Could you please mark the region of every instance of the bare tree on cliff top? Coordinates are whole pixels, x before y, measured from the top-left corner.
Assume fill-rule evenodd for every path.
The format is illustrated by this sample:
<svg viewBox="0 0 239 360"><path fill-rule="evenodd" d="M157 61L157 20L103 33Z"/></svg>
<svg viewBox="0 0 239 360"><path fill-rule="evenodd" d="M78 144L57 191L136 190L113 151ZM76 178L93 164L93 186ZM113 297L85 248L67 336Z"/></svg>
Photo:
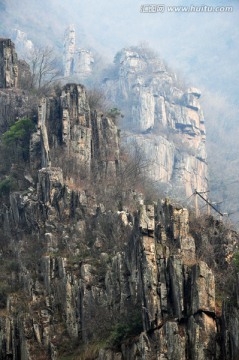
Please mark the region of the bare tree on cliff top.
<svg viewBox="0 0 239 360"><path fill-rule="evenodd" d="M58 79L61 74L61 70L59 69L59 65L56 57L52 48L48 47L44 47L42 48L36 48L32 51L27 60L31 67L32 76L31 79L31 88L35 88L39 90L40 89L49 87L56 79Z"/></svg>

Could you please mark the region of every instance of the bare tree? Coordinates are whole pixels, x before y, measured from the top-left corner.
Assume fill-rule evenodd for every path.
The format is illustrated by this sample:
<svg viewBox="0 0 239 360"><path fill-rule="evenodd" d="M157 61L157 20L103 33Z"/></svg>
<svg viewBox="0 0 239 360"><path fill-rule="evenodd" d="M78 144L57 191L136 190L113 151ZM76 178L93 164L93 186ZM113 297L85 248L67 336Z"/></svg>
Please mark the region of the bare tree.
<svg viewBox="0 0 239 360"><path fill-rule="evenodd" d="M42 87L46 88L54 82L61 75L61 71L58 64L57 59L52 48L48 47L44 47L40 48L36 48L32 51L27 60L30 65L32 74L31 79L31 88L41 89Z"/></svg>
<svg viewBox="0 0 239 360"><path fill-rule="evenodd" d="M107 112L111 105L104 92L102 89L95 87L93 87L87 91L87 95L89 104L91 110L96 110L101 111L105 113Z"/></svg>

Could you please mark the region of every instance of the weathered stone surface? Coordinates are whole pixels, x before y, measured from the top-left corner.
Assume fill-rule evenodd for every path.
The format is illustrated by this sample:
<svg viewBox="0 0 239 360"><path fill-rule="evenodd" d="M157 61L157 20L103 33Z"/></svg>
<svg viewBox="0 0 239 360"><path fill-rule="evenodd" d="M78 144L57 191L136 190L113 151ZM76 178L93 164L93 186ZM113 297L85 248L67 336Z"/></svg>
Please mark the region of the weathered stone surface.
<svg viewBox="0 0 239 360"><path fill-rule="evenodd" d="M97 160L98 166L98 170L99 174L103 174L111 176L114 178L117 172L119 164L119 131L113 122L112 119L101 116L94 112L91 119L92 129L92 138L94 139L92 149L92 154L94 159Z"/></svg>
<svg viewBox="0 0 239 360"><path fill-rule="evenodd" d="M134 314L145 331L121 342L117 351L110 349L101 350L97 359L142 359L151 360L152 358L177 360L195 359L202 360L210 359L221 360L222 351L215 338L220 334L215 321L215 287L213 274L205 263L199 262L192 266L183 253L184 239L189 238L188 216L185 209L172 206L167 202L158 206L148 205L143 207L145 213L149 212L146 223L150 220L151 237L141 233L143 228L148 230L147 226L132 217L130 226L128 222L129 215L124 212L115 213L115 217L119 219L123 230L130 229L131 234L125 248L118 252L114 246L113 253L99 253L101 247L92 246L92 242L98 243L100 238L90 239L91 247L87 241L89 234L88 216L93 216L96 222L100 221L101 212L92 214L87 208L89 204L89 198L86 192L76 193L64 190L66 195L62 194L64 186L61 169L55 168L44 168L39 171L38 196L34 198L44 212L32 208L35 192L30 192L24 197L19 193L12 194L11 208L8 214L9 226L17 230L20 235L27 218L33 216L32 223L36 222L38 227L30 224L29 231L34 228L34 233L28 240L21 239L13 243L20 259L20 271L25 300L27 295L27 315L22 314L22 319L16 322L15 312L22 300L16 296L8 297L8 318L10 322L6 325L6 317L0 315L2 354L6 354L6 345L12 355L13 360L17 360L19 351L23 359L33 359L40 346L47 359L54 360L59 358L58 351L62 341L82 341L85 345L102 337L106 340L117 331L119 325L128 328L127 321L134 322ZM231 307L226 310L223 334L225 360L235 360L238 347L238 311ZM42 250L37 260L26 267L23 253L30 245L29 239L38 243ZM17 329L21 335L20 346L16 348L17 339L13 329ZM78 214L79 218L76 222L69 214ZM66 256L58 255L63 245ZM174 256L175 244L179 251ZM157 229L161 222L161 235ZM61 206L67 216L62 216ZM170 250L170 242L173 246Z"/></svg>
<svg viewBox="0 0 239 360"><path fill-rule="evenodd" d="M96 360L122 360L123 358L122 353L115 353L114 351L110 350L105 350L101 349L99 353L99 355Z"/></svg>
<svg viewBox="0 0 239 360"><path fill-rule="evenodd" d="M232 302L224 306L221 331L215 312L215 285L213 273L205 263L197 260L195 242L189 231L188 210L182 207L171 205L168 200L145 206L142 199L135 212L108 210L96 200L96 194L87 185L76 187L73 181L65 183L62 168L50 166L50 154L57 150L59 157L55 156L55 163L62 166L73 157L77 166L86 165L90 171L96 169L102 181L108 175L113 183L119 162L119 133L113 121L90 111L84 86L69 84L64 87L61 95L41 100L38 119L38 131L31 136L31 164L34 171L39 167L37 185L33 181L30 188L23 192L19 191L11 194L9 203L1 208L0 221L3 238L0 250L0 359L33 360L40 359L57 360L69 350L79 352L101 347L98 356L96 351L94 357L103 360L157 359L162 360L223 360L236 360L238 353L238 317L239 290L235 288L235 297ZM127 99L131 84L135 81L135 94L142 96L142 104L134 104L135 117L141 122L141 126L157 122L158 129L163 126L182 131L184 139L188 136L201 146L201 113L198 109L178 103L184 93L178 89L172 89L173 79L160 62L152 64L156 80L152 80L150 91L141 89L145 81L136 74L150 70L142 56L133 51L125 53L121 59L121 94ZM161 136L161 148L164 154L165 167L171 166L172 175L167 169L159 170L170 182L171 176L181 175L181 184L185 179L185 159L189 158L178 152L176 144ZM196 102L200 95L199 90L190 89L187 94ZM202 161L191 155L191 159L187 164L186 173L191 166L190 161ZM6 300L2 282L9 287ZM166 82L171 89L157 89ZM153 119L153 105L158 112ZM177 175L174 171L174 163L178 164ZM217 340L222 336L223 345ZM197 176L195 182L200 184Z"/></svg>
<svg viewBox="0 0 239 360"><path fill-rule="evenodd" d="M217 359L216 354L216 332L217 332L215 320L209 316L203 313L190 317L189 322L189 328L188 332L189 338L189 342L188 355L190 359L201 360Z"/></svg>
<svg viewBox="0 0 239 360"><path fill-rule="evenodd" d="M141 245L142 247L141 269L142 285L143 299L142 310L144 322L144 329L148 330L155 327L160 323L161 319L161 314L160 303L157 292L158 284L157 264L156 260L155 247L155 243L153 238L147 236L143 236Z"/></svg>
<svg viewBox="0 0 239 360"><path fill-rule="evenodd" d="M127 300L131 295L128 282L127 273L127 268L124 257L119 253L113 257L112 262L111 271L107 271L105 279L105 283L107 296L108 301L111 306L115 308L115 312L118 312L122 314L126 311L126 306ZM119 299L115 305L115 298Z"/></svg>
<svg viewBox="0 0 239 360"><path fill-rule="evenodd" d="M89 50L76 47L76 34L75 30L74 25L70 25L65 31L64 38L64 53L63 58L64 72L64 76L69 79L72 75L76 81L76 79L82 82L82 81L86 79L91 75L92 71L92 66L94 62L93 54Z"/></svg>
<svg viewBox="0 0 239 360"><path fill-rule="evenodd" d="M154 353L154 349L152 349L152 345L153 345L150 340L146 333L141 333L141 334L137 340L130 344L124 344L122 345L122 349L123 359L129 360L132 359L141 360L139 359L147 360L151 360Z"/></svg>
<svg viewBox="0 0 239 360"><path fill-rule="evenodd" d="M139 228L141 229L142 233L147 235L152 236L154 235L155 225L155 224L154 205L142 205L140 211Z"/></svg>
<svg viewBox="0 0 239 360"><path fill-rule="evenodd" d="M149 168L149 175L163 185L163 191L167 189L174 197L179 199L192 194L195 188L203 191L207 189L207 170L205 144L205 136L204 117L199 104L200 90L191 88L185 93L177 83L175 75L167 71L163 63L154 55L148 53L141 48L135 48L124 49L118 53L115 61L117 69L113 79L109 76L104 82L104 87L108 96L124 110L125 116L121 123L122 127L127 129L127 143L134 142L144 151L149 164L153 164Z"/></svg>
<svg viewBox="0 0 239 360"><path fill-rule="evenodd" d="M192 267L191 288L191 310L193 315L200 311L206 311L214 313L215 311L215 285L214 276L212 272L207 265L202 260Z"/></svg>
<svg viewBox="0 0 239 360"><path fill-rule="evenodd" d="M199 99L201 95L201 91L195 88L189 88L187 92L184 94L183 99L184 97L185 106L192 109L197 111L200 110L200 107L198 99Z"/></svg>
<svg viewBox="0 0 239 360"><path fill-rule="evenodd" d="M65 177L72 173L80 177L86 177L93 167L97 177L103 176L111 178L115 178L119 164L119 132L112 119L100 116L95 111L91 116L85 88L81 85L69 84L63 88L61 95L50 98L44 98L40 100L38 111L38 128L37 132L31 135L30 157L32 169L36 169L43 167L51 167L52 161L57 165L61 165L63 169ZM41 164L39 161L39 148L40 146Z"/></svg>
<svg viewBox="0 0 239 360"><path fill-rule="evenodd" d="M74 26L72 25L70 25L66 30L64 36L64 77L65 75L67 77L71 75L73 67L75 49L75 45L76 39Z"/></svg>
<svg viewBox="0 0 239 360"><path fill-rule="evenodd" d="M81 49L76 50L75 55L75 60L74 64L75 64L73 72L74 72L74 76L75 76L82 81L82 80L86 79L90 76L92 72L92 68L94 61L93 55L90 50L83 49L79 48Z"/></svg>
<svg viewBox="0 0 239 360"><path fill-rule="evenodd" d="M62 188L63 184L63 177L62 170L59 168L43 168L39 171L38 175L39 177L39 181L38 192L40 201L41 201L45 204L53 204L53 203L55 199L59 194Z"/></svg>
<svg viewBox="0 0 239 360"><path fill-rule="evenodd" d="M222 318L222 336L223 344L222 348L223 352L223 358L226 360L235 360L238 358L239 350L239 305L238 301L239 297L239 275L237 274L236 282L233 294L231 298L226 300L223 305Z"/></svg>
<svg viewBox="0 0 239 360"><path fill-rule="evenodd" d="M175 317L179 319L181 319L185 313L184 312L184 278L181 258L177 257L170 257L169 260L168 264L170 283L170 295L172 303L173 315Z"/></svg>
<svg viewBox="0 0 239 360"><path fill-rule="evenodd" d="M185 360L187 359L186 354L186 337L185 330L183 327L172 321L168 321L158 332L157 336L158 338L158 347L157 351L158 359L162 360L166 359L171 360L177 360L175 359Z"/></svg>
<svg viewBox="0 0 239 360"><path fill-rule="evenodd" d="M18 85L18 68L17 55L15 51L15 46L11 40L9 39L4 39L0 38L0 88L16 88Z"/></svg>
<svg viewBox="0 0 239 360"><path fill-rule="evenodd" d="M38 128L40 137L41 147L41 167L45 168L51 166L50 155L50 150L49 146L48 135L46 125L47 99L43 98L40 102L38 109ZM32 142L35 140L33 136L32 138ZM37 145L32 145L35 146Z"/></svg>
<svg viewBox="0 0 239 360"><path fill-rule="evenodd" d="M161 203L158 203L157 210L157 215L159 219L158 236L162 242L167 244L176 251L181 254L183 260L187 262L193 263L195 260L195 242L193 238L189 232L189 214L187 209L176 206L172 206L167 200ZM167 236L170 239L167 242Z"/></svg>
<svg viewBox="0 0 239 360"><path fill-rule="evenodd" d="M28 89L31 82L31 75L30 66L26 61L22 60L18 60L18 86L20 89L24 89L26 90Z"/></svg>

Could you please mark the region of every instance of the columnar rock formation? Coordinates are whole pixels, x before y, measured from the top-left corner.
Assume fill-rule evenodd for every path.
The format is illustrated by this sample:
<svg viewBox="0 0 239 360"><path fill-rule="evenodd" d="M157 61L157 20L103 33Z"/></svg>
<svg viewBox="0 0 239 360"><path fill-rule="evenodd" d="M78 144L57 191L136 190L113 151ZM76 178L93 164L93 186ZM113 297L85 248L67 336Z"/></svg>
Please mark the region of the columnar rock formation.
<svg viewBox="0 0 239 360"><path fill-rule="evenodd" d="M97 169L98 174L109 174L116 175L119 158L119 132L112 120L96 113L90 114L90 110L85 89L82 85L69 84L64 87L60 96L49 98L44 98L40 101L38 113L38 131L32 135L31 146L31 160L32 168L47 167L51 166L51 153L55 163L61 163L64 169L72 164L73 168L65 173L76 172L80 173L83 171L89 172L93 167ZM38 150L40 146L41 150L41 161L39 164L39 155Z"/></svg>
<svg viewBox="0 0 239 360"><path fill-rule="evenodd" d="M15 47L13 43L10 39L2 39L1 37L0 42L0 88L16 88L18 85L18 70L17 55L15 51Z"/></svg>
<svg viewBox="0 0 239 360"><path fill-rule="evenodd" d="M65 353L75 344L84 352L84 345L88 348L99 342L94 359L127 359L212 360L236 360L238 353L238 302L225 304L222 320L215 313L215 282L213 273L205 262L196 260L195 243L189 232L187 209L174 207L167 202L160 202L156 205L141 205L137 215L124 212L112 213L102 212L90 195L83 191L71 191L64 183L61 168L49 168L39 169L37 191L31 188L23 194L12 193L10 210L4 212L1 222L6 235L12 239L10 249L17 258L18 266L18 278L23 287L16 293L9 295L5 314L0 313L0 358L5 359L11 356L13 360L38 359L39 353L45 359L61 359L60 354ZM113 224L113 237L119 241L110 244L110 238L105 238L104 224ZM124 338L124 334L128 334L129 338ZM117 332L123 329L123 334Z"/></svg>
<svg viewBox="0 0 239 360"><path fill-rule="evenodd" d="M80 49L76 51L75 58L74 74L78 79L82 79L82 80L86 79L91 75L92 71L92 66L94 62L94 59L92 53L88 50L84 49Z"/></svg>
<svg viewBox="0 0 239 360"><path fill-rule="evenodd" d="M115 104L122 108L125 115L121 125L126 131L127 142L136 142L144 151L148 160L152 164L150 174L153 179L165 185L171 195L180 198L191 195L196 188L204 192L207 188L207 169L205 143L205 134L204 117L198 100L202 94L198 89L190 88L186 91L181 88L175 74L170 73L160 59L147 49L137 48L128 48L118 53L115 59L115 71L113 79L110 75L104 81L104 87L109 98L113 100Z"/></svg>
<svg viewBox="0 0 239 360"><path fill-rule="evenodd" d="M15 122L16 118L24 116L27 114L31 114L33 108L36 100L33 96L28 96L19 89L26 89L27 85L29 85L31 73L29 65L24 61L18 59L14 43L9 39L0 39L0 133L7 130L10 125Z"/></svg>
<svg viewBox="0 0 239 360"><path fill-rule="evenodd" d="M69 77L72 73L74 65L75 44L75 30L73 24L66 29L64 37L64 75L65 77Z"/></svg>
<svg viewBox="0 0 239 360"><path fill-rule="evenodd" d="M60 94L41 99L39 103L37 130L31 135L30 148L30 169L32 173L31 186L21 191L12 191L0 207L0 360L55 360L74 357L99 360L238 360L239 346L239 294L238 277L233 281L234 287L221 308L217 301L222 297L215 285L215 275L209 266L215 262L224 265L224 276L239 237L229 229L221 235L222 224L210 218L212 236L195 228L193 234L190 228L188 209L172 205L169 200L155 199L155 203L143 202L141 196L130 188L127 207L119 207L112 195L122 160L119 156L119 132L113 120L90 109L85 88L81 85L69 84L64 86ZM202 138L201 119L197 100L200 94L197 89L191 89L180 98L184 104L168 104L166 98L162 99L166 123L170 118L172 129L183 127L182 138L193 142L195 148ZM215 251L209 260L200 253L200 248L206 244L208 253L210 246L214 246ZM139 115L139 125L143 130L156 123ZM104 189L103 197L97 196L98 182ZM110 209L106 209L105 196L111 194ZM185 178L185 169L181 161L181 183ZM189 122L184 122L187 111L192 111ZM134 55L130 61L142 65ZM179 121L175 113L183 115ZM133 109L140 108L138 102Z"/></svg>
<svg viewBox="0 0 239 360"><path fill-rule="evenodd" d="M15 51L15 46L13 42L9 39L0 39L0 88L5 89L15 89L17 88L22 89L26 89L30 82L31 77L30 66L23 60L18 60L17 54Z"/></svg>
<svg viewBox="0 0 239 360"><path fill-rule="evenodd" d="M92 53L88 50L82 48L78 49L76 47L76 36L75 29L73 24L66 29L64 39L64 56L63 60L64 68L64 75L67 79L71 77L75 80L79 80L81 81L89 77L92 72L92 64L94 63L94 59Z"/></svg>

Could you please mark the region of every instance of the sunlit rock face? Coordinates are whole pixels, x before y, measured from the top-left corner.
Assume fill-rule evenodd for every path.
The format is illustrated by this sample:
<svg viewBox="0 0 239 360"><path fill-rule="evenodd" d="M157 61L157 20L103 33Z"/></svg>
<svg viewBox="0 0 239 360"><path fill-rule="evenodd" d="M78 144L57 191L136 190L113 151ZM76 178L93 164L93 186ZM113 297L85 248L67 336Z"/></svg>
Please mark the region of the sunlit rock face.
<svg viewBox="0 0 239 360"><path fill-rule="evenodd" d="M61 94L47 98L42 98L39 103L38 112L38 127L37 132L32 134L30 150L31 165L33 169L49 167L52 165L52 160L58 164L61 158L61 166L66 167L71 163L75 171L79 172L84 171L89 172L93 166L96 167L99 174L110 174L115 176L119 159L119 132L113 120L95 112L90 112L86 91L84 86L75 84L68 84L63 87ZM39 154L39 147L41 150Z"/></svg>
<svg viewBox="0 0 239 360"><path fill-rule="evenodd" d="M29 86L30 82L31 75L30 70L30 66L23 60L19 60L18 56L15 50L15 44L10 39L0 38L0 89L11 89L15 91L14 89L25 89ZM14 107L12 104L11 108L14 109Z"/></svg>
<svg viewBox="0 0 239 360"><path fill-rule="evenodd" d="M64 76L68 78L74 76L74 79L77 79L81 81L87 78L91 75L92 71L92 66L94 62L92 53L88 50L80 48L77 48L76 43L76 34L75 30L74 25L70 25L65 31L64 40L64 53L63 58Z"/></svg>
<svg viewBox="0 0 239 360"><path fill-rule="evenodd" d="M15 51L15 46L13 42L9 39L6 39L0 38L0 88L16 88L18 85L18 66L17 55Z"/></svg>
<svg viewBox="0 0 239 360"><path fill-rule="evenodd" d="M76 38L74 26L72 25L66 29L64 37L64 54L63 58L64 66L64 76L68 77L70 76L72 72L74 59L75 47Z"/></svg>
<svg viewBox="0 0 239 360"><path fill-rule="evenodd" d="M1 224L12 239L15 252L19 254L19 277L24 286L22 290L23 295L15 293L9 295L7 306L7 313L0 312L0 359L7 359L10 353L13 360L24 359L36 359L38 348L47 360L61 360L62 338L69 347L73 340L81 351L83 345L90 346L92 341L96 342L102 335L105 340L110 336L115 323L124 324L125 319L132 318L132 312L138 315L138 321L141 326L136 335L118 344L118 348L101 345L98 352L93 359L103 360L114 359L142 359L201 360L220 359L236 360L238 352L238 305L229 303L223 314L223 329L219 325L215 312L215 284L213 272L204 261L197 261L195 241L189 231L188 210L181 207L174 207L167 201L160 202L156 205L141 205L135 215L124 212L110 212L100 213L90 194L82 190L72 190L64 183L62 171L58 166L39 169L36 188L22 194L18 192L11 194L11 206L1 219ZM117 240L119 232L129 236L123 249L117 250L118 244L113 244L114 252L109 250L103 252L102 243L97 236L90 239L89 225L93 219L97 227L103 219L107 222L112 218L117 225ZM24 256L33 242L38 258L27 265ZM23 229L28 229L28 238L20 235L20 231L24 234ZM87 250L89 255L81 260L82 252ZM17 228L19 232L17 241L13 235ZM62 242L66 248L63 254L61 252ZM225 341L218 342L223 336ZM224 351L228 356L223 358ZM234 355L230 355L231 348Z"/></svg>
<svg viewBox="0 0 239 360"><path fill-rule="evenodd" d="M114 77L110 76L104 79L104 87L108 96L124 111L124 117L121 126L125 129L127 141L135 141L143 150L151 166L149 171L152 178L160 183L164 183L167 190L172 195L180 197L190 196L195 188L205 192L207 188L207 169L205 143L205 131L204 118L199 101L201 94L200 90L193 88L185 89L177 79L176 75L170 72L159 58L149 50L134 47L129 49L124 49L115 56L115 70Z"/></svg>

